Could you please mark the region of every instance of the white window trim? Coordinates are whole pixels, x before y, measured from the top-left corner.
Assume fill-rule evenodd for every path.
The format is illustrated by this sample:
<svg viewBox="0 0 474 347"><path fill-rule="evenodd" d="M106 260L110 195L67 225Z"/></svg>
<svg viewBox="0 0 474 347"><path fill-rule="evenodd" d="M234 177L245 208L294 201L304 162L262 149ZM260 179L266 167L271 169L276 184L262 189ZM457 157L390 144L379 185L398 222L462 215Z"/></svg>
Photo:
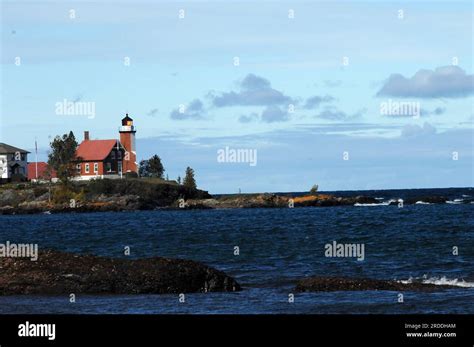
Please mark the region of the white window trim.
<svg viewBox="0 0 474 347"><path fill-rule="evenodd" d="M91 164L87 163L85 165L85 173L90 173L90 165Z"/></svg>
<svg viewBox="0 0 474 347"><path fill-rule="evenodd" d="M99 170L99 164L98 163L94 163L94 173L97 174L98 174Z"/></svg>

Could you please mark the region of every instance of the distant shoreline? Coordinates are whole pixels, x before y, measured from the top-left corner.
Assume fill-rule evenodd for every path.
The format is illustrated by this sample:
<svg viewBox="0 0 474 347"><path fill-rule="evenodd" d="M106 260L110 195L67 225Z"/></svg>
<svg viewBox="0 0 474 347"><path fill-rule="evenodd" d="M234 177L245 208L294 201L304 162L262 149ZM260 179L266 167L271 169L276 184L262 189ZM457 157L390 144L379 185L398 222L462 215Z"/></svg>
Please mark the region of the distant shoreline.
<svg viewBox="0 0 474 347"><path fill-rule="evenodd" d="M474 194L474 186L470 187L469 186L465 187L439 187L417 188L393 188L371 189L367 189L335 190L321 190L317 193L326 194L338 194L359 193L370 192L407 191L439 190L454 190L458 189L469 190L473 190L473 196ZM276 192L268 192L268 193L277 195L286 196L301 196L309 194L307 191L302 191L286 192L278 191ZM220 193L210 194L215 197L235 196L240 195L253 195L264 194L261 192L247 192L245 193Z"/></svg>
<svg viewBox="0 0 474 347"><path fill-rule="evenodd" d="M146 179L126 179L122 180L98 180L73 184L67 188L59 184L53 185L24 183L0 186L0 215L101 212L167 209L185 210L194 209L268 208L328 207L341 206L399 206L418 204L467 204L474 203L474 194L468 194L474 188L450 188L402 190L344 191L335 192L297 193L258 193L220 194L212 195L205 191L197 189L190 189L182 185L172 184L162 180Z"/></svg>

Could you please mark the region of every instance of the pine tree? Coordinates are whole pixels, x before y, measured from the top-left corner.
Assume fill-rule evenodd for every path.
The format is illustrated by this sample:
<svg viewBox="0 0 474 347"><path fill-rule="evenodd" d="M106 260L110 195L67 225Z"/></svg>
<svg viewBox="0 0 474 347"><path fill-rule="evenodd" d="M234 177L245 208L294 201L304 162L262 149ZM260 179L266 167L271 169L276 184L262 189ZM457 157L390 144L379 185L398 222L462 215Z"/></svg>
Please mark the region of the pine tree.
<svg viewBox="0 0 474 347"><path fill-rule="evenodd" d="M194 171L191 167L187 167L186 170L185 177L183 181L183 185L188 188L192 189L196 189L197 187L194 175Z"/></svg>

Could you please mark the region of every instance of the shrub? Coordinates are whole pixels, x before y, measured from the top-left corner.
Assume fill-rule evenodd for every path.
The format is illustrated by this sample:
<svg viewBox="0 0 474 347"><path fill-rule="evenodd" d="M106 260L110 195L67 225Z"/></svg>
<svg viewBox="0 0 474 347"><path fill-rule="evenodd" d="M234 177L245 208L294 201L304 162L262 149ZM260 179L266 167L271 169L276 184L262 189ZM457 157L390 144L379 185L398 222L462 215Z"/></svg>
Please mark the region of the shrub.
<svg viewBox="0 0 474 347"><path fill-rule="evenodd" d="M35 198L37 198L45 194L49 191L48 188L44 187L35 187L33 190L33 191Z"/></svg>
<svg viewBox="0 0 474 347"><path fill-rule="evenodd" d="M53 201L56 205L57 204L69 203L71 199L74 199L76 195L75 192L63 186L62 186L60 187L59 187L53 191Z"/></svg>
<svg viewBox="0 0 474 347"><path fill-rule="evenodd" d="M129 172L125 173L125 178L138 178L138 174L135 172Z"/></svg>

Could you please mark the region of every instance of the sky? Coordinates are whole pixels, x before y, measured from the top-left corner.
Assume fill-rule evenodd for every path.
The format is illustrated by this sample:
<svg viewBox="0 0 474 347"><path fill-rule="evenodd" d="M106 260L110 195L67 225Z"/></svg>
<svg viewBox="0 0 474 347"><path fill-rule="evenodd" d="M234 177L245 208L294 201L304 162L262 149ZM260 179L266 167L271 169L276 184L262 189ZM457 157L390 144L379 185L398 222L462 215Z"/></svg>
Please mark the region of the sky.
<svg viewBox="0 0 474 347"><path fill-rule="evenodd" d="M34 152L35 138L39 145L39 160L46 160L49 143L54 136L72 131L81 142L84 130L89 130L92 139L117 138L121 118L127 113L134 119L137 130L137 155L139 160L159 154L170 180L182 175L188 165L195 169L198 186L212 193L259 192L308 191L314 183L322 190L343 190L448 187L472 187L474 182L473 133L473 6L471 1L190 1L5 1L1 0L1 92L0 141ZM218 161L218 152L226 148L230 150L256 151L256 165L245 162ZM60 109L64 103L77 106L71 113Z"/></svg>

